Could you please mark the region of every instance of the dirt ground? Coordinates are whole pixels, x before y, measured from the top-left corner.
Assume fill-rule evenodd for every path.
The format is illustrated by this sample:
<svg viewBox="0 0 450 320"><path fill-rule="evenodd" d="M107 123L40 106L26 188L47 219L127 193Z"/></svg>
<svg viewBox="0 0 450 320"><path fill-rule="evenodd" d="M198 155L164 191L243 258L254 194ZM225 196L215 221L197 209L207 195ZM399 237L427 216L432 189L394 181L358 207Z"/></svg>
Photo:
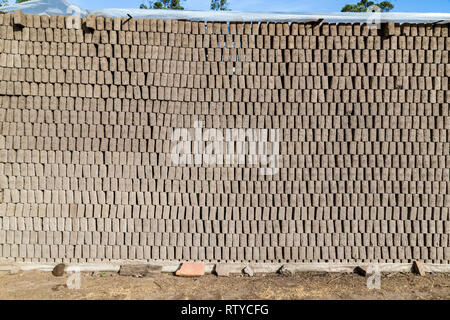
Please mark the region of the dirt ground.
<svg viewBox="0 0 450 320"><path fill-rule="evenodd" d="M0 272L0 299L81 299L85 300L98 299L147 299L156 300L160 299L197 300L207 299L211 300L226 299L234 300L245 299L391 299L441 299L450 300L450 274L437 273L429 274L423 277L409 273L398 273L382 274L380 291L376 289L368 290L366 283L367 279L356 274L340 273L322 273L304 272L289 276L273 274L263 275L257 275L253 277L233 276L226 278L208 275L198 278L182 278L169 274L163 274L152 277L138 278L120 276L116 273L109 272L81 273L81 289L69 289L66 284L69 275L54 277L50 272L30 271L22 271L16 274L11 274L7 272Z"/></svg>

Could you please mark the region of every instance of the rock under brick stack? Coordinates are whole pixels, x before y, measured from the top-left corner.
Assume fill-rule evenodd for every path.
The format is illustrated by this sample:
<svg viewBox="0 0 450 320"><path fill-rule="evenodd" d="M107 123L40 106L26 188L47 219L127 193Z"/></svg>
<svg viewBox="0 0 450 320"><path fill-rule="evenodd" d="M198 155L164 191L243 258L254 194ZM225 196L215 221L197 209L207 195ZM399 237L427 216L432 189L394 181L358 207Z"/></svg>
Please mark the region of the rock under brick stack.
<svg viewBox="0 0 450 320"><path fill-rule="evenodd" d="M450 264L449 177L450 160L449 75L449 25L390 24L378 30L359 24L276 23L230 23L94 17L82 18L82 28L77 29L63 16L36 16L17 13L0 15L0 257L2 261L31 262L84 262L130 260L329 263L420 261L441 264ZM276 175L260 175L257 165L174 165L171 160L171 132L177 128L192 128L198 120L207 128L279 129L281 165Z"/></svg>

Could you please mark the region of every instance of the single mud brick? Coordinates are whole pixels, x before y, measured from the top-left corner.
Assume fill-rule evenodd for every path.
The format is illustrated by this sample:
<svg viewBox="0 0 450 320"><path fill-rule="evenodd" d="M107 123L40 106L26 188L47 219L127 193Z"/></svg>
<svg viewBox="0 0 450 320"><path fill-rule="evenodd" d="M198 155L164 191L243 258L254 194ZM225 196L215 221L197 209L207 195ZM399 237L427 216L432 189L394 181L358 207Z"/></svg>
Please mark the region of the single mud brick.
<svg viewBox="0 0 450 320"><path fill-rule="evenodd" d="M171 33L177 34L179 31L179 27L178 29L179 24L178 20L170 20L171 22ZM204 33L205 27L204 23L201 23L200 26L200 30L203 30L203 34ZM203 25L203 29L202 29L202 25Z"/></svg>
<svg viewBox="0 0 450 320"><path fill-rule="evenodd" d="M421 276L425 276L425 273L424 268L422 263L418 261L414 261L413 264L413 272L420 275Z"/></svg>
<svg viewBox="0 0 450 320"><path fill-rule="evenodd" d="M66 265L62 263L57 265L56 265L53 270L52 272L53 276L58 277L63 276L65 269Z"/></svg>
<svg viewBox="0 0 450 320"><path fill-rule="evenodd" d="M13 21L14 25L16 25L24 27L26 26L27 20L26 16L22 11L18 10L14 10L13 17Z"/></svg>
<svg viewBox="0 0 450 320"><path fill-rule="evenodd" d="M157 20L155 19L151 19L150 22L150 31L153 32L157 32Z"/></svg>
<svg viewBox="0 0 450 320"><path fill-rule="evenodd" d="M381 27L382 35L386 37L392 36L395 35L395 23L393 22L388 22L386 23L382 23Z"/></svg>
<svg viewBox="0 0 450 320"><path fill-rule="evenodd" d="M41 26L41 20L39 15L32 15L32 19L33 23L30 27L36 28L40 28Z"/></svg>
<svg viewBox="0 0 450 320"><path fill-rule="evenodd" d="M198 262L184 262L186 263L182 263L181 268L176 271L175 275L179 276L190 277L195 277L204 275L205 271L205 267L204 263Z"/></svg>
<svg viewBox="0 0 450 320"><path fill-rule="evenodd" d="M100 31L104 30L105 25L105 21L104 17L96 17L96 23L95 21L96 25L95 28Z"/></svg>
<svg viewBox="0 0 450 320"><path fill-rule="evenodd" d="M50 15L49 20L49 27L53 29L56 29L57 27L57 15Z"/></svg>
<svg viewBox="0 0 450 320"><path fill-rule="evenodd" d="M122 22L120 17L114 17L113 20L113 30L115 31L119 31L121 30L121 26Z"/></svg>
<svg viewBox="0 0 450 320"><path fill-rule="evenodd" d="M95 29L96 27L96 17L95 15L87 14L86 17L86 27L91 29Z"/></svg>
<svg viewBox="0 0 450 320"><path fill-rule="evenodd" d="M158 19L156 20L157 26L157 32L162 32L160 33L164 32L164 20L162 19Z"/></svg>

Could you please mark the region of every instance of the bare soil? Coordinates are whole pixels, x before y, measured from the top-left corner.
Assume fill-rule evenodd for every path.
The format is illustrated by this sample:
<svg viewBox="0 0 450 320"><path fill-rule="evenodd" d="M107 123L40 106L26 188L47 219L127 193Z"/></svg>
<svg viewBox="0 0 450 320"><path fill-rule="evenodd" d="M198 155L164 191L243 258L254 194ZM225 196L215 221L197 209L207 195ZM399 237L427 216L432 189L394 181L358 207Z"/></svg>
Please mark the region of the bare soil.
<svg viewBox="0 0 450 320"><path fill-rule="evenodd" d="M148 299L155 300L162 299L195 300L210 299L214 300L223 299L231 300L248 299L378 299L439 299L450 300L450 273L444 273L428 274L424 277L409 273L395 273L383 274L381 280L381 289L368 289L366 284L367 278L355 274L341 273L334 273L304 272L289 276L273 274L259 275L252 277L244 276L218 277L214 275L208 275L198 278L183 278L168 274L162 274L155 276L142 278L126 277L110 272L81 273L81 289L69 289L66 284L69 274L59 277L54 277L51 272L33 271L14 273L0 272L0 299L53 299L74 299L78 300L107 299Z"/></svg>

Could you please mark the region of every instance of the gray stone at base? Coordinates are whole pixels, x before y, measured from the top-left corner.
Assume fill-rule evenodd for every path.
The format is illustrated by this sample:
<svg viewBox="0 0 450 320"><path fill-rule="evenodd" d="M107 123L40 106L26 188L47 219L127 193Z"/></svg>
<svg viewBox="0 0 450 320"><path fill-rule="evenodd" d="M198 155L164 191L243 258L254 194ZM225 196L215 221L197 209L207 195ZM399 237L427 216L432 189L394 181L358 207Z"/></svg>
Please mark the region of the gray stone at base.
<svg viewBox="0 0 450 320"><path fill-rule="evenodd" d="M63 276L64 274L66 265L62 263L55 266L52 272L53 276L58 277Z"/></svg>
<svg viewBox="0 0 450 320"><path fill-rule="evenodd" d="M214 271L217 276L228 277L232 272L232 266L229 264L223 263L219 263L221 264L216 264L215 267Z"/></svg>
<svg viewBox="0 0 450 320"><path fill-rule="evenodd" d="M295 272L294 268L287 266L283 265L278 271L278 273L284 276L292 276L296 273Z"/></svg>
<svg viewBox="0 0 450 320"><path fill-rule="evenodd" d="M361 276L365 277L367 275L367 271L366 268L360 267L362 266L358 266L354 269L354 273L355 273Z"/></svg>
<svg viewBox="0 0 450 320"><path fill-rule="evenodd" d="M246 274L251 277L254 276L254 272L252 268L250 266L246 266L243 270L244 274Z"/></svg>

